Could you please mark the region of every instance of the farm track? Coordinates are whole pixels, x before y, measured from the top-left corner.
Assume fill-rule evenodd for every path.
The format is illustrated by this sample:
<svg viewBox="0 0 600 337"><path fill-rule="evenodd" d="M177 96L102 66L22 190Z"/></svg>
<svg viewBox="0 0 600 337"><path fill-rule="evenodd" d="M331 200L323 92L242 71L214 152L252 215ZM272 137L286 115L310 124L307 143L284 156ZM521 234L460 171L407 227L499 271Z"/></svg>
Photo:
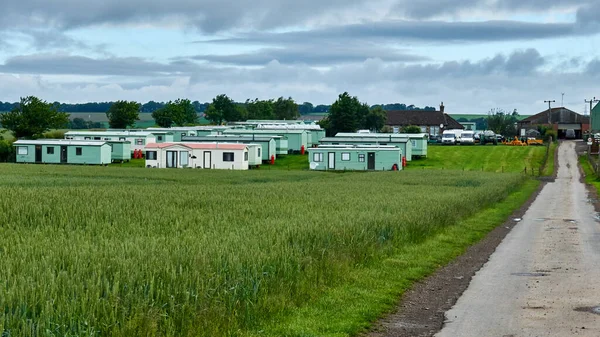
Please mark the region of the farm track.
<svg viewBox="0 0 600 337"><path fill-rule="evenodd" d="M482 240L468 249L464 254L429 277L418 283L409 291L404 294L396 312L380 320L370 332L362 335L366 337L396 337L433 336L442 329L445 319L445 314L457 301L468 287L474 275L487 263L489 258L506 237L518 223L514 219L522 218L543 189L546 184L542 184L523 206L512 214L506 222L492 231ZM554 165L556 171L558 168L558 149L557 147Z"/></svg>

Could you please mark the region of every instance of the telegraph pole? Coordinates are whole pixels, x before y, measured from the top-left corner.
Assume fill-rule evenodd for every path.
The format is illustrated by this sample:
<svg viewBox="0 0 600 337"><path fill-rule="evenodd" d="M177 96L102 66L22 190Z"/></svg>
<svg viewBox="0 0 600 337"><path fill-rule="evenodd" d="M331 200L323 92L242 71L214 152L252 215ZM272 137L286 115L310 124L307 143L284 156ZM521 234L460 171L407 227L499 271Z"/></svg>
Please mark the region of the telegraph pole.
<svg viewBox="0 0 600 337"><path fill-rule="evenodd" d="M589 109L590 115L590 130L589 130L592 134L593 130L592 119L592 114L593 104L597 102L600 102L600 100L596 99L596 97L593 97L593 99L589 100L586 99L585 102L590 104L590 111Z"/></svg>
<svg viewBox="0 0 600 337"><path fill-rule="evenodd" d="M561 93L562 96L561 101L561 107L564 107L564 97L565 93Z"/></svg>
<svg viewBox="0 0 600 337"><path fill-rule="evenodd" d="M548 109L548 124L551 125L551 103L553 103L556 101L554 100L546 100L543 102L548 103L549 108Z"/></svg>

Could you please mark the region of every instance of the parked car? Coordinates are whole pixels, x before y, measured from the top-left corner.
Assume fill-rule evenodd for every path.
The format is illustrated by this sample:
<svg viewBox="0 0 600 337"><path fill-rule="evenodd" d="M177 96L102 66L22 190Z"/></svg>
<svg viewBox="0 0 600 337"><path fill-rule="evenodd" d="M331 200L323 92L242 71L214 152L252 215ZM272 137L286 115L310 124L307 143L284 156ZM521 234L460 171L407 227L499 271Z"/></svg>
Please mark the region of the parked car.
<svg viewBox="0 0 600 337"><path fill-rule="evenodd" d="M496 135L493 131L489 130L487 130L480 133L480 144L483 145L484 145L488 143L492 143L495 145L497 145L498 141L498 139Z"/></svg>
<svg viewBox="0 0 600 337"><path fill-rule="evenodd" d="M459 143L460 141L460 137L463 130L459 129L449 129L451 130L447 130L443 131L442 140L442 144L451 145L455 145Z"/></svg>
<svg viewBox="0 0 600 337"><path fill-rule="evenodd" d="M475 142L474 136L474 132L472 131L463 131L461 132L460 143L462 145L473 145Z"/></svg>

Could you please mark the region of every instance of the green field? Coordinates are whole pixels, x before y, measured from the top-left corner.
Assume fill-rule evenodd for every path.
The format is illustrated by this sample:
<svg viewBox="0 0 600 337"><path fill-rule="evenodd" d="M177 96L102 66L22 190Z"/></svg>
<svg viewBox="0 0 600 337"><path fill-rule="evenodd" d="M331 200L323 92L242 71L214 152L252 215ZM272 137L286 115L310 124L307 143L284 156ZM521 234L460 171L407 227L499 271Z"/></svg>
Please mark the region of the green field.
<svg viewBox="0 0 600 337"><path fill-rule="evenodd" d="M63 335L160 336L346 336L360 331L384 311L390 309L400 292L456 255L485 234L524 201L537 184L520 174L476 172L418 170L399 172L330 174L317 172L260 170L248 171L160 170L121 168L3 164L0 169L0 185L3 191L0 201L0 268L4 276L0 288L1 323L4 334L18 336ZM502 201L526 182L526 189Z"/></svg>
<svg viewBox="0 0 600 337"><path fill-rule="evenodd" d="M70 119L80 118L94 122L104 123L104 126L108 128L108 120L105 113L94 112L96 113L70 113ZM152 127L156 125L151 113L139 113L139 121L137 121L135 127L138 128L143 128ZM199 124L202 125L209 124L210 122L203 118L199 118Z"/></svg>
<svg viewBox="0 0 600 337"><path fill-rule="evenodd" d="M479 145L467 146L428 146L428 157L414 160L408 163L407 170L422 169L435 169L498 172L524 172L526 167L529 172L533 168L537 175L545 162L546 146L526 146L522 147L498 145L499 146L487 145L483 146ZM553 161L550 160L551 167L543 174L550 175L553 170ZM550 151L551 158L553 159L555 144L553 144Z"/></svg>

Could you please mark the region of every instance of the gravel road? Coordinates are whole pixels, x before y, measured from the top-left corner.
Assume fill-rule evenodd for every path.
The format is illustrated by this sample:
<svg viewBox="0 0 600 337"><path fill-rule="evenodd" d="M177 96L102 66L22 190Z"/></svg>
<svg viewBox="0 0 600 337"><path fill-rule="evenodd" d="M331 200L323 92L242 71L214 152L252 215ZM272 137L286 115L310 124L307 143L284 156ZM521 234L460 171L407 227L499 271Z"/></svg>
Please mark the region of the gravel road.
<svg viewBox="0 0 600 337"><path fill-rule="evenodd" d="M574 142L564 141L558 149L558 174L556 180L546 185L518 223L497 248L483 268L473 278L469 286L451 309L445 313L446 320L442 330L434 336L443 337L493 336L508 337L541 336L600 336L600 251L600 227L594 207L588 197L585 185L581 182Z"/></svg>

